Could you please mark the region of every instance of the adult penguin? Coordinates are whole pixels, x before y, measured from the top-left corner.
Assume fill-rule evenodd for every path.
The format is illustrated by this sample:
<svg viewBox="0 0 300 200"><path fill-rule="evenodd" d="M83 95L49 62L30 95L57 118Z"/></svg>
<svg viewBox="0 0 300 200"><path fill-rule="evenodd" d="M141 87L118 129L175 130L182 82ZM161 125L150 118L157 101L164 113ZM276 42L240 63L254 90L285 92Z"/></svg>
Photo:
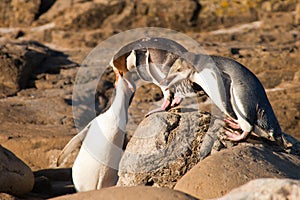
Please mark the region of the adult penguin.
<svg viewBox="0 0 300 200"><path fill-rule="evenodd" d="M82 144L82 145L73 165L72 170L72 176L75 188L79 192L98 189L115 185L118 179L118 166L121 158L128 114L128 109L132 97L135 91L135 86L133 82L126 79L119 74L117 74L117 79L115 84L116 88L116 95L113 102L107 111L93 119L82 131L72 138L62 151L57 161L57 166L76 148Z"/></svg>
<svg viewBox="0 0 300 200"><path fill-rule="evenodd" d="M146 115L162 110L166 110L181 103L183 97L188 96L200 95L205 94L198 88L198 94L194 93L196 85L191 84L189 80L182 81L187 83L179 83L172 87L166 90L166 86L162 81L167 77L170 72L170 69L178 68L182 63L182 57L187 51L182 45L170 39L157 37L147 37L131 42L120 49L113 57L110 64L114 69L114 71L123 74L127 73L129 71L136 71L141 79L147 82L153 83L162 89L164 97L164 102L160 108L151 111ZM193 87L182 87L182 85L190 85Z"/></svg>
<svg viewBox="0 0 300 200"><path fill-rule="evenodd" d="M251 132L263 137L274 140L283 147L287 148L289 145L282 131L262 84L256 76L247 68L238 62L232 59L219 56L196 54L189 52L185 54L184 58L186 62L170 74L163 82L168 82L168 87L170 87L174 84L186 79L199 85L216 105L226 116L225 122L231 127L236 130L227 130L226 133L228 139L234 141L239 141L245 139L249 134ZM241 133L236 129L241 129L243 133Z"/></svg>

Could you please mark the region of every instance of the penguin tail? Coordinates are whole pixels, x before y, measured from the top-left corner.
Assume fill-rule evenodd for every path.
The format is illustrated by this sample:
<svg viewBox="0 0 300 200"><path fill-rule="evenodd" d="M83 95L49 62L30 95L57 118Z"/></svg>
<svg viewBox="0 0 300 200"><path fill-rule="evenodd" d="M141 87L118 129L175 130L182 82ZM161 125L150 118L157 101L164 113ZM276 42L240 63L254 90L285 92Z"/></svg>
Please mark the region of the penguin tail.
<svg viewBox="0 0 300 200"><path fill-rule="evenodd" d="M68 142L59 155L57 159L56 166L59 167L72 152L76 149L80 148L82 142L86 136L87 133L89 128L90 124L89 124L80 132L76 135Z"/></svg>

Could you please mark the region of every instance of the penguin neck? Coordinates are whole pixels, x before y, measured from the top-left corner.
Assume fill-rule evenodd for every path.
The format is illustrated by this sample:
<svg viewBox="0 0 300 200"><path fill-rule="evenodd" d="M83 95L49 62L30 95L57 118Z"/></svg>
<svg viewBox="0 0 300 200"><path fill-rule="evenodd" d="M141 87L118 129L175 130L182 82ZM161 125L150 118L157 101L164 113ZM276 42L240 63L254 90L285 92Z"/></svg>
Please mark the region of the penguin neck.
<svg viewBox="0 0 300 200"><path fill-rule="evenodd" d="M122 88L118 88L117 86L116 90L116 94L113 102L110 108L110 110L116 121L116 122L121 130L124 132L125 132L128 119L128 110L130 98L130 94L129 96Z"/></svg>

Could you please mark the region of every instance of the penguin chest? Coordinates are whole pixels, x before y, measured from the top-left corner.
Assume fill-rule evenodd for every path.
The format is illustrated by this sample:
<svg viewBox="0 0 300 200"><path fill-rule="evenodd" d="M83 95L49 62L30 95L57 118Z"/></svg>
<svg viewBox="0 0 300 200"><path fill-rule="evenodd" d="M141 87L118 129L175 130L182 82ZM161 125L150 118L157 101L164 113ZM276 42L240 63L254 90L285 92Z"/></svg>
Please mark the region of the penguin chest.
<svg viewBox="0 0 300 200"><path fill-rule="evenodd" d="M201 86L205 92L216 105L222 112L227 113L225 106L224 108L224 103L226 100L222 94L224 94L225 90L224 86L223 86L221 81L219 80L220 78L218 74L214 71L212 69L206 68L199 72L195 72L191 78L191 80Z"/></svg>
<svg viewBox="0 0 300 200"><path fill-rule="evenodd" d="M108 126L110 125L105 126L105 123L100 124L95 121L91 126L89 131L85 139L84 139L82 148L86 149L92 157L100 163L113 167L117 167L122 154L122 148L125 135L117 126Z"/></svg>
<svg viewBox="0 0 300 200"><path fill-rule="evenodd" d="M237 117L237 122L240 126L242 130L247 132L251 132L253 128L253 125L250 124L248 120L248 114L244 106L245 102L244 102L239 98L239 94L232 86L231 88L231 97L232 107Z"/></svg>

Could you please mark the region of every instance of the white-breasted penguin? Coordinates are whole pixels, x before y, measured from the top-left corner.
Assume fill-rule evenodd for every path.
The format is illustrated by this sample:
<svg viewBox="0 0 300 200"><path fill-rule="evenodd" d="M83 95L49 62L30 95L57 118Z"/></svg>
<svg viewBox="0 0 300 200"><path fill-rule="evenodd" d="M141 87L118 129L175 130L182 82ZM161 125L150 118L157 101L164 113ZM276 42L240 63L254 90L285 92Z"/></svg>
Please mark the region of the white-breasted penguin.
<svg viewBox="0 0 300 200"><path fill-rule="evenodd" d="M219 56L215 56L190 53L189 51L184 57L187 62L171 74L165 80L168 84L170 86L183 80L187 79L199 85L216 105L227 117L225 121L228 125L234 129L242 129L241 135L238 131L226 131L227 139L234 141L239 141L245 139L250 132L253 132L259 136L274 140L283 147L287 148L289 145L285 138L262 84L256 76L247 68L238 62L232 59Z"/></svg>
<svg viewBox="0 0 300 200"><path fill-rule="evenodd" d="M114 56L111 61L110 65L114 68L115 72L118 71L122 74L131 71L136 70L140 78L145 81L153 83L161 88L164 96L164 101L161 107L150 112L147 115L157 111L164 110L179 104L184 96L197 95L192 91L196 91L192 88L185 87L181 87L182 83L178 83L177 85L166 90L166 85L162 84L162 80L166 78L170 72L170 70L175 68L180 67L182 60L181 58L187 51L183 46L176 42L172 40L165 38L154 37L148 38L143 38L130 43L121 48ZM192 82L184 85L189 85L193 86ZM204 94L199 91L198 95ZM189 79L184 81L189 82Z"/></svg>
<svg viewBox="0 0 300 200"><path fill-rule="evenodd" d="M98 189L105 187L113 186L116 184L118 177L118 167L122 154L122 150L125 134L128 115L128 107L135 91L135 87L134 83L124 78L119 74L117 74L117 79L115 84L116 88L116 94L113 102L107 111L93 119L84 129L71 139L62 151L57 161L57 166L76 148L82 145L72 167L72 176L75 189L79 192Z"/></svg>

